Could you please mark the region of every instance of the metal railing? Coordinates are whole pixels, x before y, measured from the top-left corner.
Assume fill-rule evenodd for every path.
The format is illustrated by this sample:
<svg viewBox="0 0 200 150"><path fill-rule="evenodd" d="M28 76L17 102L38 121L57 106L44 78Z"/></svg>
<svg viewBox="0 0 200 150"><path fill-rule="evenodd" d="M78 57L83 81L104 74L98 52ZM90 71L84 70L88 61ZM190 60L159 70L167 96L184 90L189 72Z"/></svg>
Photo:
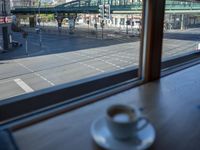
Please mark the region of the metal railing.
<svg viewBox="0 0 200 150"><path fill-rule="evenodd" d="M102 1L98 1L92 1L88 2L84 1L74 1L64 4L56 6L48 5L50 6L41 6L41 12L47 12L51 13L56 11L57 12L83 12L87 9L89 11L94 12L98 12L98 5L102 3ZM200 3L194 2L186 2L174 1L170 1L168 0L166 3L165 9L168 10L183 10L181 11L188 10L200 10ZM125 3L124 0L120 2L120 1L113 0L111 4L110 2L111 7L111 11L118 11L122 10L123 11L127 11L142 10L142 3L140 2L129 3ZM23 7L13 7L15 8L11 11L14 13L32 13L30 12L34 13L37 11L38 7L38 6L25 7L21 6Z"/></svg>

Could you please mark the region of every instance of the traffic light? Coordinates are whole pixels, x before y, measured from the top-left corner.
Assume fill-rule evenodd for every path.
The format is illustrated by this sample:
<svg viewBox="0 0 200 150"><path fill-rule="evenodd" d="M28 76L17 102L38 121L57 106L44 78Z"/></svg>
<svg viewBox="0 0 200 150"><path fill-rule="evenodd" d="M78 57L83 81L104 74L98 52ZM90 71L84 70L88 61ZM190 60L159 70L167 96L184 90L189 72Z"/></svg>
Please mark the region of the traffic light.
<svg viewBox="0 0 200 150"><path fill-rule="evenodd" d="M104 5L99 5L99 13L98 17L102 19L104 19Z"/></svg>
<svg viewBox="0 0 200 150"><path fill-rule="evenodd" d="M110 5L109 4L105 4L104 7L104 18L110 20Z"/></svg>

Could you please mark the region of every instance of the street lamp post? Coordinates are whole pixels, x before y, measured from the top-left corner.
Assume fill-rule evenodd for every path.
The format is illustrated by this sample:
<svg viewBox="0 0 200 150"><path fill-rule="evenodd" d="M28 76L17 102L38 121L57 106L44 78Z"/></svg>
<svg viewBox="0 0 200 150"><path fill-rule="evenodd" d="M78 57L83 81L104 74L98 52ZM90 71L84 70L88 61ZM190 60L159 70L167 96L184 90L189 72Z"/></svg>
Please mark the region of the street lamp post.
<svg viewBox="0 0 200 150"><path fill-rule="evenodd" d="M105 23L104 25L104 20L101 20L100 24L101 22L102 34L102 40L103 38L103 30Z"/></svg>
<svg viewBox="0 0 200 150"><path fill-rule="evenodd" d="M96 39L98 36L97 33L98 35L97 24L97 19L95 14L95 22L94 26L96 30Z"/></svg>
<svg viewBox="0 0 200 150"><path fill-rule="evenodd" d="M133 36L133 15L131 15L131 30Z"/></svg>
<svg viewBox="0 0 200 150"><path fill-rule="evenodd" d="M3 16L6 16L7 15L6 6L6 2L7 1L3 0L2 7L2 12Z"/></svg>
<svg viewBox="0 0 200 150"><path fill-rule="evenodd" d="M126 34L128 34L128 23L129 25L128 20L128 16L127 14L126 25Z"/></svg>
<svg viewBox="0 0 200 150"><path fill-rule="evenodd" d="M28 33L24 31L23 33L23 37L25 40L25 47L26 55L30 55L28 53L28 40L27 39Z"/></svg>
<svg viewBox="0 0 200 150"><path fill-rule="evenodd" d="M9 46L8 32L8 28L7 25L2 27L3 41L3 46L4 50L8 50ZM2 7L1 5L2 9L2 14L4 19L4 23L8 23L6 21L7 14L6 7L6 0L3 0L2 3Z"/></svg>
<svg viewBox="0 0 200 150"><path fill-rule="evenodd" d="M40 22L41 24L40 12L41 4L41 0L39 0L38 11L38 15L39 15L38 19L39 29L39 39L40 49L42 45L42 40L41 27Z"/></svg>

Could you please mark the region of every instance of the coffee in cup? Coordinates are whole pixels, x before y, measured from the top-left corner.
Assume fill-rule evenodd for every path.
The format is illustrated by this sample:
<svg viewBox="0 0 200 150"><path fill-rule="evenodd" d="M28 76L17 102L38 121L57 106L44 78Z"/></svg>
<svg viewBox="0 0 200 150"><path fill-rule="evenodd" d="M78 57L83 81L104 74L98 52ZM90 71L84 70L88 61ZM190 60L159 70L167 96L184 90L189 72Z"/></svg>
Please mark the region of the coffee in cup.
<svg viewBox="0 0 200 150"><path fill-rule="evenodd" d="M145 117L142 117L138 109L125 105L119 104L118 105L114 105L110 107L107 109L106 120L108 127L108 128L113 136L118 139L127 139L133 137L137 132L141 130L148 125L149 122L148 121ZM139 126L139 122L141 122L142 121L143 123L143 124ZM145 120L143 121L141 120Z"/></svg>

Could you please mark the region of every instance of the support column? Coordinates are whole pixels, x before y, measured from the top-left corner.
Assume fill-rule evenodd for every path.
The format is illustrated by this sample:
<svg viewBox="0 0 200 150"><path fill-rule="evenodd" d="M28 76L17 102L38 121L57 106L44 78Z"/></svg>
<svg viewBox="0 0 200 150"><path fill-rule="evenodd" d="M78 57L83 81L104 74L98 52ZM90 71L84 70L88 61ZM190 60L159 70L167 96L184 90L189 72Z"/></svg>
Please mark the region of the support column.
<svg viewBox="0 0 200 150"><path fill-rule="evenodd" d="M112 25L113 26L115 26L115 17L111 17L113 18Z"/></svg>
<svg viewBox="0 0 200 150"><path fill-rule="evenodd" d="M117 17L117 27L121 27L120 23L120 19L118 15Z"/></svg>
<svg viewBox="0 0 200 150"><path fill-rule="evenodd" d="M74 33L75 25L75 20L73 18L69 18L68 23L69 21L69 33L72 34Z"/></svg>
<svg viewBox="0 0 200 150"><path fill-rule="evenodd" d="M173 21L172 22L173 18L171 14L169 14L169 20L168 29L171 30L172 29L172 25Z"/></svg>
<svg viewBox="0 0 200 150"><path fill-rule="evenodd" d="M128 34L128 16L127 14L124 21L126 30L126 34Z"/></svg>
<svg viewBox="0 0 200 150"><path fill-rule="evenodd" d="M189 25L189 15L187 13L185 16L185 29L187 29Z"/></svg>
<svg viewBox="0 0 200 150"><path fill-rule="evenodd" d="M35 27L36 25L36 16L32 16L30 17L29 18L29 26L31 27Z"/></svg>
<svg viewBox="0 0 200 150"><path fill-rule="evenodd" d="M194 17L194 26L196 23L196 19L198 18Z"/></svg>
<svg viewBox="0 0 200 150"><path fill-rule="evenodd" d="M4 50L8 50L9 48L9 39L8 32L8 28L9 27L5 26L3 27L2 27L3 41L3 48Z"/></svg>
<svg viewBox="0 0 200 150"><path fill-rule="evenodd" d="M180 20L181 26L181 30L184 30L185 26L184 28L184 14L181 14L181 19Z"/></svg>
<svg viewBox="0 0 200 150"><path fill-rule="evenodd" d="M69 33L72 34L74 33L75 26L75 22L77 15L76 13L76 15L72 14L74 15L69 14L68 16L69 24Z"/></svg>
<svg viewBox="0 0 200 150"><path fill-rule="evenodd" d="M62 23L64 18L65 18L65 15L63 14L57 14L55 17L56 21L57 19L58 27L58 31L61 32Z"/></svg>

